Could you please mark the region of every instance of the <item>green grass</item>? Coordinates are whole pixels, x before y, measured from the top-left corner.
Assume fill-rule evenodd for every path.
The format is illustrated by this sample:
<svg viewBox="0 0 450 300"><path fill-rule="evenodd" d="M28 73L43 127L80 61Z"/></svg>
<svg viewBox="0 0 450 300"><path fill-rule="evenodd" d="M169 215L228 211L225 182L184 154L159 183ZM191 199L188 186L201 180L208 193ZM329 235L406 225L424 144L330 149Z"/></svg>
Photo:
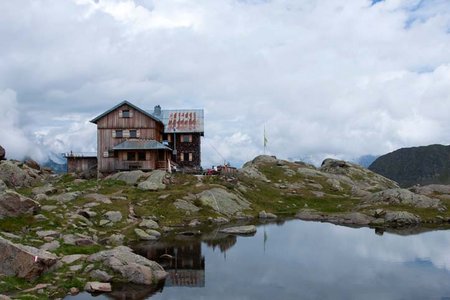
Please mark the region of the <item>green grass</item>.
<svg viewBox="0 0 450 300"><path fill-rule="evenodd" d="M58 255L64 255L81 254L85 254L89 255L101 251L104 247L100 245L88 245L84 246L70 245L64 244L62 243L60 247L55 251L54 252Z"/></svg>

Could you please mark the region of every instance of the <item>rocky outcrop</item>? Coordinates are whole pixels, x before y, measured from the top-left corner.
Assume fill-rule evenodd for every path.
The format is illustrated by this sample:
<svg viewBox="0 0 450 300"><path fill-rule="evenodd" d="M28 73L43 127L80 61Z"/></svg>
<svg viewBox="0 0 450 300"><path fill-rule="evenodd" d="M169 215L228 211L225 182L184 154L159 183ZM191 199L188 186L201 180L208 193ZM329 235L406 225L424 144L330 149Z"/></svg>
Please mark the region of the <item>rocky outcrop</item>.
<svg viewBox="0 0 450 300"><path fill-rule="evenodd" d="M33 214L39 211L39 207L40 207L39 203L31 199L21 195L13 191L7 190L0 193L0 219L7 217L16 217L23 214Z"/></svg>
<svg viewBox="0 0 450 300"><path fill-rule="evenodd" d="M0 161L0 180L3 180L6 185L11 188L25 187L29 187L36 183L41 179L37 171L25 166L21 168L19 167L19 163L11 161L6 160L4 161Z"/></svg>
<svg viewBox="0 0 450 300"><path fill-rule="evenodd" d="M0 273L10 276L15 276L29 280L36 278L56 264L58 257L46 251L31 247L13 243L0 237Z"/></svg>
<svg viewBox="0 0 450 300"><path fill-rule="evenodd" d="M6 153L5 149L1 146L0 147L0 161L5 159L6 155Z"/></svg>
<svg viewBox="0 0 450 300"><path fill-rule="evenodd" d="M246 235L250 235L255 234L257 230L255 225L248 225L246 226L241 226L225 228L221 229L220 232L225 233L231 234Z"/></svg>
<svg viewBox="0 0 450 300"><path fill-rule="evenodd" d="M140 179L146 176L148 176L149 175L140 170L136 170L134 171L120 172L107 177L106 179L110 179L124 181L126 184L131 185L136 185Z"/></svg>
<svg viewBox="0 0 450 300"><path fill-rule="evenodd" d="M138 189L146 191L154 191L163 190L167 187L165 183L167 174L165 171L161 170L155 170L151 172L149 177L144 181L138 184Z"/></svg>
<svg viewBox="0 0 450 300"><path fill-rule="evenodd" d="M328 214L324 213L311 209L302 209L296 214L296 218L307 221L316 221L329 222L334 224L349 225L362 226L366 226L372 223L376 219L372 217L362 213L356 212L344 213Z"/></svg>
<svg viewBox="0 0 450 300"><path fill-rule="evenodd" d="M371 195L367 196L362 199L362 202L366 204L397 204L408 205L419 208L432 208L441 210L445 209L440 200L438 199L430 198L426 196L413 193L411 191L404 189L397 188L395 189L390 189L375 193Z"/></svg>
<svg viewBox="0 0 450 300"><path fill-rule="evenodd" d="M110 283L96 282L87 282L84 288L85 291L93 293L96 292L111 292L112 290L111 284Z"/></svg>
<svg viewBox="0 0 450 300"><path fill-rule="evenodd" d="M431 197L431 196L442 195L450 195L450 185L445 185L431 184L433 185L420 186L416 186L409 188L409 190L417 194L425 195Z"/></svg>
<svg viewBox="0 0 450 300"><path fill-rule="evenodd" d="M64 203L73 201L79 197L80 195L81 197L81 192L77 192L70 192L57 195L50 197L51 200L55 200L59 202Z"/></svg>
<svg viewBox="0 0 450 300"><path fill-rule="evenodd" d="M336 183L339 182L351 186L354 193L363 194L359 191L376 191L394 188L398 188L398 184L396 182L375 173L356 164L340 160L330 159L325 159L319 169L324 175L330 179L334 179L333 185L335 189L337 187Z"/></svg>
<svg viewBox="0 0 450 300"><path fill-rule="evenodd" d="M386 223L387 223L392 226L396 227L397 226L401 226L416 225L420 223L421 221L420 217L417 216L411 213L403 211L389 211L391 212L386 212L386 214L384 218Z"/></svg>
<svg viewBox="0 0 450 300"><path fill-rule="evenodd" d="M177 199L173 204L177 209L182 210L189 212L197 212L201 209L200 208L190 202L186 200L181 199Z"/></svg>
<svg viewBox="0 0 450 300"><path fill-rule="evenodd" d="M220 188L215 188L208 190L204 191L198 194L197 197L204 206L209 206L214 210L219 213L227 216L231 216L237 213L250 208L250 203L243 198L235 194L229 192L224 189Z"/></svg>
<svg viewBox="0 0 450 300"><path fill-rule="evenodd" d="M121 277L122 281L140 284L150 285L159 281L165 278L167 274L164 270L158 263L154 262L132 252L130 248L124 246L120 246L113 249L99 252L88 257L88 262L101 262L106 267L112 270Z"/></svg>

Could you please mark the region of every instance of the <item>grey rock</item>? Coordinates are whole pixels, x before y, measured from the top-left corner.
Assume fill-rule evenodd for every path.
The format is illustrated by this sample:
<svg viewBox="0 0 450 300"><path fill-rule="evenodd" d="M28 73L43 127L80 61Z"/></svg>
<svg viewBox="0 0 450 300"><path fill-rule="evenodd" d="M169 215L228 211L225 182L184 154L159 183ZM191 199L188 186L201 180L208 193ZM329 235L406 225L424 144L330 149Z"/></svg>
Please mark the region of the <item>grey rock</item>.
<svg viewBox="0 0 450 300"><path fill-rule="evenodd" d="M224 189L220 188L214 188L202 192L197 195L203 206L208 206L217 212L225 215L229 217L235 214L240 211L246 210L250 208L250 203L243 198L235 194L229 192Z"/></svg>
<svg viewBox="0 0 450 300"><path fill-rule="evenodd" d="M159 238L161 237L161 233L155 230L151 229L147 229L146 231L145 229L145 232L152 236L157 237L155 238Z"/></svg>
<svg viewBox="0 0 450 300"><path fill-rule="evenodd" d="M231 221L227 218L223 217L218 217L214 218L208 218L212 223L219 224L229 223Z"/></svg>
<svg viewBox="0 0 450 300"><path fill-rule="evenodd" d="M59 248L60 246L60 245L59 241L55 241L57 240L51 242L43 244L40 248L42 250L49 251L53 251Z"/></svg>
<svg viewBox="0 0 450 300"><path fill-rule="evenodd" d="M143 220L139 225L139 227L149 229L158 229L159 227L158 223L156 221L149 219L145 219L147 220Z"/></svg>
<svg viewBox="0 0 450 300"><path fill-rule="evenodd" d="M415 225L420 223L421 221L420 217L417 216L411 213L404 211L387 211L384 218L386 223L390 223L399 226Z"/></svg>
<svg viewBox="0 0 450 300"><path fill-rule="evenodd" d="M72 265L74 266L70 266L69 269L70 271L75 272L79 271L81 270L83 266L81 265Z"/></svg>
<svg viewBox="0 0 450 300"><path fill-rule="evenodd" d="M259 212L258 217L261 219L275 219L278 217L275 214L271 213L267 213L263 210L264 211Z"/></svg>
<svg viewBox="0 0 450 300"><path fill-rule="evenodd" d="M432 185L420 186L415 186L410 188L409 190L415 193L428 196L430 197L434 195L445 194L450 194L450 185L449 185L430 184Z"/></svg>
<svg viewBox="0 0 450 300"><path fill-rule="evenodd" d="M29 187L33 185L38 182L40 178L36 170L29 169L19 167L18 164L11 161L0 161L0 178L8 187L12 188L25 187Z"/></svg>
<svg viewBox="0 0 450 300"><path fill-rule="evenodd" d="M122 216L121 212L117 211L109 211L105 213L105 215L106 219L114 223L118 222L122 220Z"/></svg>
<svg viewBox="0 0 450 300"><path fill-rule="evenodd" d="M56 207L58 206L50 205L45 205L41 207L41 210L50 212L51 211L52 211L58 208Z"/></svg>
<svg viewBox="0 0 450 300"><path fill-rule="evenodd" d="M61 203L64 203L71 202L78 198L81 194L81 192L77 192L70 192L50 197L51 200L55 200Z"/></svg>
<svg viewBox="0 0 450 300"><path fill-rule="evenodd" d="M108 197L104 195L95 193L92 193L84 196L85 199L101 203L107 204L111 204L112 202L109 197Z"/></svg>
<svg viewBox="0 0 450 300"><path fill-rule="evenodd" d="M139 239L145 241L156 240L159 239L155 236L149 234L143 230L138 228L135 228L134 231L136 235L137 235Z"/></svg>
<svg viewBox="0 0 450 300"><path fill-rule="evenodd" d="M364 204L396 204L409 205L414 207L423 208L431 208L440 209L444 208L439 199L430 198L426 196L413 193L411 191L404 189L397 188L393 189L390 189L375 193L362 199Z"/></svg>
<svg viewBox="0 0 450 300"><path fill-rule="evenodd" d="M41 231L38 231L36 232L37 236L41 238L47 237L51 236L50 237L58 238L60 236L60 232L55 230L45 230Z"/></svg>
<svg viewBox="0 0 450 300"><path fill-rule="evenodd" d="M88 262L101 262L104 266L113 270L117 274L121 276L123 281L139 284L151 285L166 278L167 274L159 264L155 262L133 253L130 248L124 246L120 246L113 249L99 252L88 257Z"/></svg>
<svg viewBox="0 0 450 300"><path fill-rule="evenodd" d="M197 212L201 209L190 202L181 199L177 199L173 204L178 209L193 212Z"/></svg>
<svg viewBox="0 0 450 300"><path fill-rule="evenodd" d="M3 180L0 179L0 192L2 192L6 190L7 189L7 185L5 184Z"/></svg>
<svg viewBox="0 0 450 300"><path fill-rule="evenodd" d="M91 279L97 280L103 282L110 282L113 277L114 276L112 276L106 272L102 270L92 270L89 275Z"/></svg>
<svg viewBox="0 0 450 300"><path fill-rule="evenodd" d="M39 215L36 215L33 217L35 221L39 222L46 221L49 219L45 216L41 214L37 214Z"/></svg>
<svg viewBox="0 0 450 300"><path fill-rule="evenodd" d="M1 235L6 238L11 239L21 239L21 237L17 235L11 233L5 232L1 232Z"/></svg>
<svg viewBox="0 0 450 300"><path fill-rule="evenodd" d="M15 217L19 216L23 214L33 214L37 212L40 207L39 203L31 199L21 195L13 191L7 190L3 192L0 192L0 219L7 217Z"/></svg>
<svg viewBox="0 0 450 300"><path fill-rule="evenodd" d="M52 184L46 184L46 185L38 187L33 188L32 190L32 194L35 196L40 194L49 195L54 194L58 191L57 190Z"/></svg>
<svg viewBox="0 0 450 300"><path fill-rule="evenodd" d="M0 237L0 273L9 276L15 276L20 278L24 278L28 280L34 279L36 278L46 271L56 263L58 259L55 255L43 250L40 250L36 248L13 243Z"/></svg>
<svg viewBox="0 0 450 300"><path fill-rule="evenodd" d="M165 178L167 174L165 171L161 170L155 170L151 172L149 177L144 181L138 184L138 189L148 191L154 191L163 190L167 187L164 183Z"/></svg>
<svg viewBox="0 0 450 300"><path fill-rule="evenodd" d="M134 170L136 171L120 172L107 177L106 179L120 180L125 182L126 184L131 185L136 185L137 183L141 178L147 176L145 175L147 174L140 170Z"/></svg>
<svg viewBox="0 0 450 300"><path fill-rule="evenodd" d="M112 290L111 284L110 283L94 282L87 282L84 288L85 291L90 292L111 292Z"/></svg>
<svg viewBox="0 0 450 300"><path fill-rule="evenodd" d="M119 246L119 245L123 245L125 236L122 234L112 234L108 239L107 243L110 245Z"/></svg>
<svg viewBox="0 0 450 300"><path fill-rule="evenodd" d="M77 254L73 254L75 255L68 255L61 258L60 261L65 264L71 264L75 262L80 260L84 260L87 256L88 255Z"/></svg>
<svg viewBox="0 0 450 300"><path fill-rule="evenodd" d="M190 227L196 227L201 225L201 222L197 219L193 219L195 220L191 220L188 225Z"/></svg>
<svg viewBox="0 0 450 300"><path fill-rule="evenodd" d="M245 166L244 164L244 167L238 171L247 176L254 179L256 179L265 182L270 182L266 176L258 170L255 166L251 165Z"/></svg>
<svg viewBox="0 0 450 300"><path fill-rule="evenodd" d="M49 199L49 197L47 195L43 194L36 194L38 195L34 196L34 200L38 201L39 202L45 201Z"/></svg>
<svg viewBox="0 0 450 300"><path fill-rule="evenodd" d="M247 235L256 233L257 229L256 230L256 226L252 225L247 225L249 226L241 226L225 228L220 230L220 232L225 233L232 234L236 234Z"/></svg>
<svg viewBox="0 0 450 300"><path fill-rule="evenodd" d="M68 235L63 235L63 243L67 245L75 245L75 242L78 237L74 236L76 235L70 234L66 234Z"/></svg>

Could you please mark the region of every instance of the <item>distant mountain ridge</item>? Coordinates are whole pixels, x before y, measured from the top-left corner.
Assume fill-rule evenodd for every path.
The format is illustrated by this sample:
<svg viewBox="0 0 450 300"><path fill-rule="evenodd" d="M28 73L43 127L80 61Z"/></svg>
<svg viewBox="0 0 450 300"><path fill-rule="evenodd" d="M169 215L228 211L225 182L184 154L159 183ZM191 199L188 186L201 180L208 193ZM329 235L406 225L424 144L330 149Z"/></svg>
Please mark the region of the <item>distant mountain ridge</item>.
<svg viewBox="0 0 450 300"><path fill-rule="evenodd" d="M433 184L450 184L450 146L436 144L434 145L406 148L402 148L393 152L383 155L378 158L369 166L369 170L377 173L397 182L403 187L408 187L418 184L422 185Z"/></svg>

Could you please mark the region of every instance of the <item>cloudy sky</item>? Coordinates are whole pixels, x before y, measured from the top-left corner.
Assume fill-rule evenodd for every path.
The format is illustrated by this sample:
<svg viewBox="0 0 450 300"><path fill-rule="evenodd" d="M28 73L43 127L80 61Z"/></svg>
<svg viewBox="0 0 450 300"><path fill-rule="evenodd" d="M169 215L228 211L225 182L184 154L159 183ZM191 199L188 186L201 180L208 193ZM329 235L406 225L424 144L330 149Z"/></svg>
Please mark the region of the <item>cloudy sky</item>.
<svg viewBox="0 0 450 300"><path fill-rule="evenodd" d="M450 144L450 6L448 0L209 0L66 0L0 1L0 145L5 146L8 158L20 158L29 155L38 160L45 160L49 152L96 151L96 127L88 121L124 99L150 111L159 103L163 108L205 108L205 138L203 142L203 162L205 166L222 162L223 158L238 164L263 152L263 129L265 124L268 140L268 152L281 158L308 159L318 163L325 157L352 159L365 154L383 154L401 147L438 143Z"/></svg>

